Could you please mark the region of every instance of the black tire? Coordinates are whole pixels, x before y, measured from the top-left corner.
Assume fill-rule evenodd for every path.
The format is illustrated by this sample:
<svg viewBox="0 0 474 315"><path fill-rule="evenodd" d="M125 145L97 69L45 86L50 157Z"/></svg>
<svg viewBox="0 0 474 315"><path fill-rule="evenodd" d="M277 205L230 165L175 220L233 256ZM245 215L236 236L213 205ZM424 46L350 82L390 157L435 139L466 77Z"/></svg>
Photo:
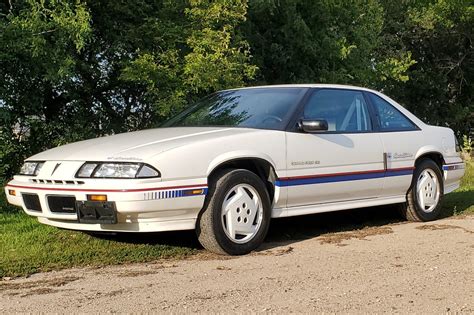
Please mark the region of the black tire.
<svg viewBox="0 0 474 315"><path fill-rule="evenodd" d="M435 220L438 218L442 210L441 205L444 193L443 176L439 167L432 159L422 159L416 166L413 177L411 186L407 193L407 201L399 206L399 210L401 214L406 220L418 222L423 222ZM440 195L437 203L434 209L429 212L424 211L420 206L418 201L417 188L418 179L423 171L428 169L433 171L436 176L439 184Z"/></svg>
<svg viewBox="0 0 474 315"><path fill-rule="evenodd" d="M211 179L209 185L209 190L203 210L201 212L196 225L196 231L199 241L203 247L210 251L218 254L239 255L244 255L254 250L261 245L268 231L271 215L271 204L267 189L261 179L256 175L248 170L240 169L226 169L217 173ZM258 194L262 203L262 220L259 228L253 237L247 243L235 243L231 238L227 236L222 223L221 213L224 200L229 191L239 184L246 184L252 186Z"/></svg>

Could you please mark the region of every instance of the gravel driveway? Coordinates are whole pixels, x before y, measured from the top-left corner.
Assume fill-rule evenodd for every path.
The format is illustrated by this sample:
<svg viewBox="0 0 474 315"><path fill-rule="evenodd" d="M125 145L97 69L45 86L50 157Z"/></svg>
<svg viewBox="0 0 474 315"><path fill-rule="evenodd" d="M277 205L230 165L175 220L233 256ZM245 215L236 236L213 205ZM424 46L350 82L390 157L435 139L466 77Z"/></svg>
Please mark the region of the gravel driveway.
<svg viewBox="0 0 474 315"><path fill-rule="evenodd" d="M99 268L72 269L33 275L28 278L0 281L0 313L23 312L245 312L324 312L353 313L377 312L404 313L474 313L474 216L466 216L425 223L388 223L357 229L338 230L300 238L274 236L280 232L273 230L265 247L260 251L244 257L225 258L202 252L188 259L179 261L169 260L151 263ZM282 226L295 223L287 219L276 224L283 233L290 233ZM296 226L309 223L303 217ZM310 220L319 220L317 215Z"/></svg>

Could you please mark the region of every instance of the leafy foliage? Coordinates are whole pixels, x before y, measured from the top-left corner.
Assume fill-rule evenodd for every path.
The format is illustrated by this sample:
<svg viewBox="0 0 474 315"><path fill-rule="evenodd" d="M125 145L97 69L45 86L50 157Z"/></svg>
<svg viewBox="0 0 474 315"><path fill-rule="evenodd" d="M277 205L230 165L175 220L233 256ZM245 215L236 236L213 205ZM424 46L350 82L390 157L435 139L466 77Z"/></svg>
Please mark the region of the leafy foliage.
<svg viewBox="0 0 474 315"><path fill-rule="evenodd" d="M69 1L65 0L45 1L30 0L11 7L1 7L0 22L1 34L0 62L1 66L0 79L1 148L0 177L11 176L25 157L50 147L87 138L154 126L182 108L186 103L214 90L242 85L254 75L256 68L250 64L249 46L242 37L236 35L235 28L245 17L247 6L246 1L217 2L207 1L132 1L118 4L114 1Z"/></svg>
<svg viewBox="0 0 474 315"><path fill-rule="evenodd" d="M244 20L247 9L246 1L240 0L232 2L191 0L191 7L185 11L195 26L187 42L192 51L185 58L184 73L186 77L186 82L194 92L209 92L243 85L245 79L251 79L255 76L256 67L249 64L250 60L248 43L235 34L235 28Z"/></svg>
<svg viewBox="0 0 474 315"><path fill-rule="evenodd" d="M472 127L472 121L474 109L474 51L472 34L474 34L474 6L471 1L459 0L413 1L386 1L384 2L385 12L385 29L383 34L389 47L381 47L381 53L395 54L399 51L411 52L411 58L416 62L405 72L409 79L407 82L388 80L381 85L387 92L402 103L406 105L408 109L428 123L436 125L448 126L454 129L460 138L462 134L468 134Z"/></svg>
<svg viewBox="0 0 474 315"><path fill-rule="evenodd" d="M365 85L371 85L377 75L374 67L375 49L380 43L380 32L383 24L382 7L377 1L322 1L286 0L279 1L273 0L257 0L251 2L246 32L255 55L255 60L261 71L261 80L270 83L309 82L334 83L351 83Z"/></svg>
<svg viewBox="0 0 474 315"><path fill-rule="evenodd" d="M24 0L0 2L0 178L6 179L15 172L25 157L50 147L88 138L155 126L200 97L216 90L252 84L297 83L303 82L344 83L373 87L384 91L429 123L450 126L460 137L472 129L474 60L472 43L474 7L469 0L429 0L407 1L372 0L357 1L325 0L306 1L302 0L175 0L144 0L121 2L106 0Z"/></svg>
<svg viewBox="0 0 474 315"><path fill-rule="evenodd" d="M473 141L469 136L465 135L463 135L463 137L462 142L463 140L462 150L466 153L470 155L472 151L473 145Z"/></svg>
<svg viewBox="0 0 474 315"><path fill-rule="evenodd" d="M67 127L67 133L72 135L69 139L74 139L74 125L65 125L65 119L80 114L62 91L68 91L74 84L75 55L83 50L91 36L90 17L89 12L85 4L56 1L52 2L30 0L16 3L7 9L3 8L0 17L0 118L2 123L0 127L0 177L8 176L16 169L24 156L41 149L46 146L40 143L47 143L47 147L61 143L61 126Z"/></svg>

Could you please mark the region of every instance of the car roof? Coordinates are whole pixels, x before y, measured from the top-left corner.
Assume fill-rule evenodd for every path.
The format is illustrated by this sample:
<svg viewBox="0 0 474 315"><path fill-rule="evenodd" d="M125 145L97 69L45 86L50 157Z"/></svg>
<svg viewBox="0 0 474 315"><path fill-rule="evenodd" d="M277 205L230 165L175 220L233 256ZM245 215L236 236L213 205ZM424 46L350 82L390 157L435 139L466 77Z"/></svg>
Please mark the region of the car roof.
<svg viewBox="0 0 474 315"><path fill-rule="evenodd" d="M276 85L266 85L256 86L244 87L229 89L225 90L228 91L246 89L270 88L323 88L344 89L359 90L364 91L377 92L377 91L370 89L362 87L348 85L334 84L278 84Z"/></svg>
<svg viewBox="0 0 474 315"><path fill-rule="evenodd" d="M379 96L394 106L405 115L413 121L419 126L425 125L425 123L401 105L386 95L381 92L372 89L361 87L348 85L334 84L280 84L276 85L267 85L237 88L225 90L225 91L240 90L247 89L270 88L319 88L342 89L355 90L371 92Z"/></svg>

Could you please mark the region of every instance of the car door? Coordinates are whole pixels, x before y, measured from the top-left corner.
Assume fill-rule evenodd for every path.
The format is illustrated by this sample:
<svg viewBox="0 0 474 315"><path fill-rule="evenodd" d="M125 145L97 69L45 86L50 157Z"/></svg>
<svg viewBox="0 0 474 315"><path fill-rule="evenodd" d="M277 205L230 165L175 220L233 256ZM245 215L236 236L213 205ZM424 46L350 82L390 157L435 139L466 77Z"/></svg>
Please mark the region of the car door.
<svg viewBox="0 0 474 315"><path fill-rule="evenodd" d="M381 195L386 197L393 196L405 196L410 186L414 169L416 154L423 142L421 130L418 126L386 100L382 97L367 91L366 95L373 108L376 119L377 130L383 145L383 149L386 156L386 167L387 169L382 190Z"/></svg>
<svg viewBox="0 0 474 315"><path fill-rule="evenodd" d="M373 120L370 109L362 91L343 89L315 89L301 109L298 115L298 119L311 120L325 120L328 125L328 130L315 133L308 133L297 130L287 132L287 177L279 179L279 185L287 188L287 207L346 201L377 197L382 189L384 173L384 159L382 145L380 138L373 130Z"/></svg>

